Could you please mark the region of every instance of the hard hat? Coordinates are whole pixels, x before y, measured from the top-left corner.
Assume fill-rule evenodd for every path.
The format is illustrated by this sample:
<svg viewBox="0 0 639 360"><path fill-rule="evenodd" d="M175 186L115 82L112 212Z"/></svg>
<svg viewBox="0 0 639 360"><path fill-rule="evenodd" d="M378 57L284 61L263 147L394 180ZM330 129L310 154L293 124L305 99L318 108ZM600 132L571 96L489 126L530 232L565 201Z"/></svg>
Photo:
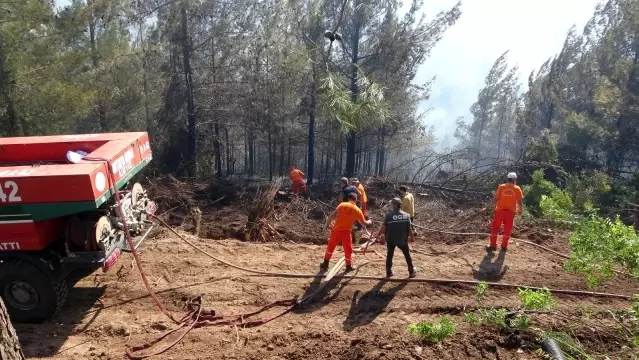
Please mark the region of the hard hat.
<svg viewBox="0 0 639 360"><path fill-rule="evenodd" d="M356 178L352 178L351 181L351 183L359 183L359 180Z"/></svg>
<svg viewBox="0 0 639 360"><path fill-rule="evenodd" d="M344 177L340 179L340 182L346 184L348 184L348 178Z"/></svg>
<svg viewBox="0 0 639 360"><path fill-rule="evenodd" d="M401 199L397 198L393 198L390 202L392 202L390 203L398 206L401 206L402 202L401 203Z"/></svg>
<svg viewBox="0 0 639 360"><path fill-rule="evenodd" d="M507 174L507 179L514 179L516 180L517 178L517 174L515 172L511 172Z"/></svg>

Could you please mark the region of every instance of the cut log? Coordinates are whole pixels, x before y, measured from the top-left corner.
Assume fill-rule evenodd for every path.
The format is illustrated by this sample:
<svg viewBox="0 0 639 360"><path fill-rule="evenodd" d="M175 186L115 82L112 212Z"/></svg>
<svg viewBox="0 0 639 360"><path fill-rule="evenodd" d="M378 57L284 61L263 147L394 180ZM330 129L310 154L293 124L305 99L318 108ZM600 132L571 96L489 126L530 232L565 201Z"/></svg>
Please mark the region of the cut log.
<svg viewBox="0 0 639 360"><path fill-rule="evenodd" d="M5 360L24 360L25 358L18 339L17 335L8 315L6 308L2 299L0 297L0 359Z"/></svg>

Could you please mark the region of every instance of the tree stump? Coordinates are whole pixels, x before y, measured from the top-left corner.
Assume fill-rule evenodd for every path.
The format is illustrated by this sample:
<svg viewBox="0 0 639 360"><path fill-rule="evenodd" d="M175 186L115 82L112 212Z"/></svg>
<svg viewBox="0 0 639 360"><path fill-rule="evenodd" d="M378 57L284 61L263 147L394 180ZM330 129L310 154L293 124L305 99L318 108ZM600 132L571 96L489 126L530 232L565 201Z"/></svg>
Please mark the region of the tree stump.
<svg viewBox="0 0 639 360"><path fill-rule="evenodd" d="M16 332L11 322L4 303L0 297L0 359L5 360L24 360L25 358L20 345Z"/></svg>

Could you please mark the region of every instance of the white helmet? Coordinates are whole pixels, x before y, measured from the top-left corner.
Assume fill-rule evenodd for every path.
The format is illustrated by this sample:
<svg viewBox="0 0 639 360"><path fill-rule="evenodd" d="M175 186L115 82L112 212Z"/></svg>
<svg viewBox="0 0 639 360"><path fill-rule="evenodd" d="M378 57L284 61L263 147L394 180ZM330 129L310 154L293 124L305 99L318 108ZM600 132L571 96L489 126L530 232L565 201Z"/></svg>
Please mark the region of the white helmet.
<svg viewBox="0 0 639 360"><path fill-rule="evenodd" d="M507 179L512 179L516 180L517 178L517 174L515 172L511 172L507 174Z"/></svg>

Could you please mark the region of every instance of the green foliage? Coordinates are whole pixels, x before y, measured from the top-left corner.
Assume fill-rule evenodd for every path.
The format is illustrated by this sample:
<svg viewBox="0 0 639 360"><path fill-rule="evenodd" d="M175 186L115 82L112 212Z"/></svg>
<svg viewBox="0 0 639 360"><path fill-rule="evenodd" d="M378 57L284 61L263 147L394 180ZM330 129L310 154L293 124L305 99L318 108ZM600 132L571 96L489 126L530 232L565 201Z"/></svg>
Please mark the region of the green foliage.
<svg viewBox="0 0 639 360"><path fill-rule="evenodd" d="M467 321L472 325L478 325L482 323L482 319L474 313L465 313L464 315Z"/></svg>
<svg viewBox="0 0 639 360"><path fill-rule="evenodd" d="M409 324L409 330L412 334L421 338L422 340L433 343L437 343L442 341L448 337L454 335L456 332L456 326L452 321L446 318L440 318L439 322L435 323L431 323L423 321L417 324Z"/></svg>
<svg viewBox="0 0 639 360"><path fill-rule="evenodd" d="M548 339L552 339L556 341L564 352L567 358L573 360L579 359L590 360L595 360L595 358L589 354L585 350L578 340L574 339L567 334L562 332L549 331L545 331L538 329L536 329L538 341L541 343L547 341Z"/></svg>
<svg viewBox="0 0 639 360"><path fill-rule="evenodd" d="M531 317L527 315L523 314L519 314L514 318L510 320L510 325L513 330L520 331L520 332L527 331L530 327Z"/></svg>
<svg viewBox="0 0 639 360"><path fill-rule="evenodd" d="M570 196L576 210L585 213L593 213L595 210L594 205L600 203L602 196L610 191L611 187L609 183L609 177L604 172L598 171L584 171L577 175L570 175L568 178L566 189Z"/></svg>
<svg viewBox="0 0 639 360"><path fill-rule="evenodd" d="M541 213L540 204L543 196L550 196L553 191L557 189L553 183L544 179L544 173L542 169L534 171L532 178L532 183L523 187L524 197L524 203L531 213L535 215L540 215Z"/></svg>
<svg viewBox="0 0 639 360"><path fill-rule="evenodd" d="M639 203L639 172L626 179L619 179L613 182L610 187L610 191L604 192L599 198L599 205L601 209L610 212L616 209L623 208L628 208L630 203L636 204Z"/></svg>
<svg viewBox="0 0 639 360"><path fill-rule="evenodd" d="M74 68L68 64L76 64L77 54L65 46L71 37L57 26L55 13L52 3L32 0L10 2L2 6L0 12L9 14L0 24L0 61L3 72L0 77L0 123L12 125L0 130L3 135L39 135L72 132L75 118L87 115L90 111L95 92L83 88L81 81L82 68Z"/></svg>
<svg viewBox="0 0 639 360"><path fill-rule="evenodd" d="M529 140L527 151L528 159L534 161L542 163L553 163L557 162L559 154L557 148L557 138L546 129L544 129L539 137L534 137Z"/></svg>
<svg viewBox="0 0 639 360"><path fill-rule="evenodd" d="M630 313L635 317L635 321L639 322L639 295L635 295L633 298L633 303L630 309Z"/></svg>
<svg viewBox="0 0 639 360"><path fill-rule="evenodd" d="M496 326L501 329L506 329L506 309L478 309L479 314L478 318L480 319L480 324L486 324Z"/></svg>
<svg viewBox="0 0 639 360"><path fill-rule="evenodd" d="M579 223L569 240L571 251L570 258L565 262L565 267L568 271L585 275L589 286L595 288L601 281L614 275L614 267L621 266L634 277L639 277L639 238L634 228L623 224L618 217L613 221L592 214L587 220Z"/></svg>
<svg viewBox="0 0 639 360"><path fill-rule="evenodd" d="M536 310L540 311L545 310L550 310L555 309L556 303L552 294L548 289L537 290L522 288L518 288L518 292L519 298L523 305L523 308L527 310Z"/></svg>
<svg viewBox="0 0 639 360"><path fill-rule="evenodd" d="M338 122L343 133L346 133L352 130L362 129L383 123L388 118L388 106L384 99L384 94L382 86L366 77L360 68L358 68L359 75L357 81L358 92L353 102L353 94L340 77L330 73L324 78L320 87L320 107L327 116L335 118Z"/></svg>
<svg viewBox="0 0 639 360"><path fill-rule="evenodd" d="M472 313L465 313L464 315L467 321L472 325L482 325L480 324L495 326L502 330L521 331L525 331L529 329L531 319L528 315L520 313L514 315L507 318L507 313L505 309L479 309L478 314Z"/></svg>
<svg viewBox="0 0 639 360"><path fill-rule="evenodd" d="M574 220L572 216L573 206L572 201L568 193L560 189L553 183L544 179L544 173L541 169L535 171L532 176L533 180L530 185L524 186L523 190L525 194L524 201L526 207L533 215L547 219L559 223L569 223Z"/></svg>
<svg viewBox="0 0 639 360"><path fill-rule="evenodd" d="M482 298L483 299L488 288L488 284L484 281L480 281L482 282L477 283L475 287L476 293L476 297L478 302L481 302Z"/></svg>
<svg viewBox="0 0 639 360"><path fill-rule="evenodd" d="M557 224L567 225L571 225L575 223L575 218L572 213L573 209L573 203L568 193L562 190L556 189L552 191L551 196L542 195L542 199L539 204L540 212L542 217Z"/></svg>

